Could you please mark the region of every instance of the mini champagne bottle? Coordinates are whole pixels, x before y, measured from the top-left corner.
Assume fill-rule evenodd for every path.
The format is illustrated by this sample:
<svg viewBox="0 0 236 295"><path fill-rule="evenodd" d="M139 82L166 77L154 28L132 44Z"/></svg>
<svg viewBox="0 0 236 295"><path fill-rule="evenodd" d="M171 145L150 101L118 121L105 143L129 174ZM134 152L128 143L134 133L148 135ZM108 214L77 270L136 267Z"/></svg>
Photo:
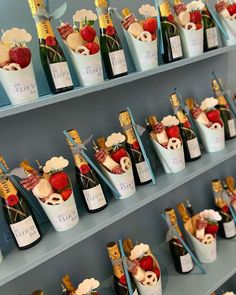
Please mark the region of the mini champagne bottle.
<svg viewBox="0 0 236 295"><path fill-rule="evenodd" d="M78 153L74 154L74 159L76 172L76 176L80 191L81 191L84 197L85 204L87 209L89 213L94 213L102 210L107 207L107 201L103 192L102 188L95 171L93 169L87 162L81 154ZM81 144L82 143L78 132L74 129L66 131L70 135L77 144ZM67 140L68 145L72 148L72 144Z"/></svg>
<svg viewBox="0 0 236 295"><path fill-rule="evenodd" d="M202 11L202 17L204 33L204 51L209 51L215 49L217 49L219 45L216 26L211 14L205 5Z"/></svg>
<svg viewBox="0 0 236 295"><path fill-rule="evenodd" d="M61 47L55 37L46 9L45 5L44 0L28 0L32 15L35 21L38 35L39 43L39 49L41 61L44 70L51 92L54 94L66 91L73 89L73 84L70 73L68 65L64 54Z"/></svg>
<svg viewBox="0 0 236 295"><path fill-rule="evenodd" d="M21 192L15 186L11 181L4 173L0 168L0 193L4 211L5 218L10 228L17 247L20 250L24 250L30 248L39 243L42 238L41 232L35 218L33 213L27 201ZM2 156L0 156L0 161L7 169L7 164Z"/></svg>
<svg viewBox="0 0 236 295"><path fill-rule="evenodd" d="M122 47L121 42L111 19L108 9L108 4L106 0L95 0L95 4L99 20L100 32L100 44L101 52L103 59L107 75L110 79L119 77L127 74L128 72L124 51Z"/></svg>

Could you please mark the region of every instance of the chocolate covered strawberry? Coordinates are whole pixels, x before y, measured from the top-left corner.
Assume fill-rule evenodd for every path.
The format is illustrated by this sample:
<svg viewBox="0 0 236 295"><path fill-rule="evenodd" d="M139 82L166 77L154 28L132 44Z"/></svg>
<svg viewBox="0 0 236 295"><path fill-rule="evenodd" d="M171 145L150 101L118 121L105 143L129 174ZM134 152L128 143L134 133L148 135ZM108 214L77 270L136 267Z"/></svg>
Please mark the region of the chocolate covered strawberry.
<svg viewBox="0 0 236 295"><path fill-rule="evenodd" d="M49 181L52 187L57 190L62 190L66 188L69 184L69 178L67 174L65 172L62 171L54 173L50 176Z"/></svg>
<svg viewBox="0 0 236 295"><path fill-rule="evenodd" d="M190 12L190 22L194 23L195 24L201 24L202 22L202 16L200 11L196 10L197 11Z"/></svg>
<svg viewBox="0 0 236 295"><path fill-rule="evenodd" d="M158 280L160 276L160 269L159 268L155 268L154 270L153 268L153 271L156 275Z"/></svg>
<svg viewBox="0 0 236 295"><path fill-rule="evenodd" d="M168 138L176 137L174 138L180 138L180 130L178 126L174 125L175 126L171 126L166 128L166 131Z"/></svg>
<svg viewBox="0 0 236 295"><path fill-rule="evenodd" d="M139 264L140 262L140 266L143 270L148 271L152 271L153 269L153 259L149 254L148 256L144 256L140 259Z"/></svg>
<svg viewBox="0 0 236 295"><path fill-rule="evenodd" d="M144 31L147 31L152 34L156 33L157 29L157 19L155 18L150 18L146 19L143 23L143 27Z"/></svg>
<svg viewBox="0 0 236 295"><path fill-rule="evenodd" d="M98 44L94 42L90 42L85 45L86 47L89 51L90 55L91 55L95 54L99 52L100 48Z"/></svg>
<svg viewBox="0 0 236 295"><path fill-rule="evenodd" d="M214 237L218 231L219 227L217 222L211 221L209 221L206 228L205 229L205 234L212 234Z"/></svg>
<svg viewBox="0 0 236 295"><path fill-rule="evenodd" d="M114 161L119 164L120 163L120 159L123 157L127 157L128 155L127 151L125 149L121 148L118 149L111 152L111 156Z"/></svg>
<svg viewBox="0 0 236 295"><path fill-rule="evenodd" d="M96 32L94 28L92 26L88 25L84 26L80 31L80 34L83 39L84 40L88 42L93 42L96 36Z"/></svg>
<svg viewBox="0 0 236 295"><path fill-rule="evenodd" d="M67 201L65 200L69 199L69 197L70 197L72 193L72 189L71 188L68 188L64 189L61 193L61 195L64 201Z"/></svg>
<svg viewBox="0 0 236 295"><path fill-rule="evenodd" d="M30 64L31 60L31 52L29 48L21 46L17 46L12 48L9 50L9 55L12 63L14 63L19 64L22 69L25 68Z"/></svg>
<svg viewBox="0 0 236 295"><path fill-rule="evenodd" d="M227 7L228 13L229 11L230 16L234 16L232 15L236 14L236 3L234 3L230 5Z"/></svg>
<svg viewBox="0 0 236 295"><path fill-rule="evenodd" d="M215 109L213 110L211 110L206 113L208 120L213 123L218 123L222 126L223 126L223 122L220 116L220 111Z"/></svg>

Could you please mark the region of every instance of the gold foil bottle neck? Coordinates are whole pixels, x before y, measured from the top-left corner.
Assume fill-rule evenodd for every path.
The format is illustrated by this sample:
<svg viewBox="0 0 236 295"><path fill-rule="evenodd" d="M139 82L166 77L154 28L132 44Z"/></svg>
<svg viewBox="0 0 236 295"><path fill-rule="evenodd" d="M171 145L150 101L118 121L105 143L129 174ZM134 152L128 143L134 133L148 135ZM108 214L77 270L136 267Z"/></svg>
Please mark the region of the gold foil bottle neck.
<svg viewBox="0 0 236 295"><path fill-rule="evenodd" d="M174 108L178 108L180 106L180 102L177 94L175 93L174 93L170 95L170 101L172 105Z"/></svg>
<svg viewBox="0 0 236 295"><path fill-rule="evenodd" d="M174 6L178 5L182 3L182 0L174 0Z"/></svg>
<svg viewBox="0 0 236 295"><path fill-rule="evenodd" d="M160 13L162 17L168 17L171 13L171 11L169 1L165 0L159 7L160 9Z"/></svg>
<svg viewBox="0 0 236 295"><path fill-rule="evenodd" d="M148 123L152 126L154 126L158 123L157 118L155 115L152 115L148 117Z"/></svg>
<svg viewBox="0 0 236 295"><path fill-rule="evenodd" d="M213 179L211 183L213 191L216 193L223 192L223 187L221 181L219 179L215 179L214 181Z"/></svg>
<svg viewBox="0 0 236 295"><path fill-rule="evenodd" d="M31 10L31 12L33 16L36 14L38 9L42 9L45 10L46 8L44 0L28 0L29 5Z"/></svg>
<svg viewBox="0 0 236 295"><path fill-rule="evenodd" d="M72 130L68 130L67 132L77 144L81 144L81 139L79 135L77 130L75 129L70 129ZM73 145L67 138L67 141L70 147L74 146Z"/></svg>
<svg viewBox="0 0 236 295"><path fill-rule="evenodd" d="M122 111L124 112L120 112L119 115L119 120L122 127L126 126L131 124L131 119L128 111Z"/></svg>
<svg viewBox="0 0 236 295"><path fill-rule="evenodd" d="M2 155L0 155L0 161L7 170L9 170L9 167L8 167L6 162ZM0 176L3 176L4 174L3 170L0 168Z"/></svg>
<svg viewBox="0 0 236 295"><path fill-rule="evenodd" d="M105 0L95 0L95 6L98 7L107 7L108 5L107 1Z"/></svg>
<svg viewBox="0 0 236 295"><path fill-rule="evenodd" d="M122 262L119 262L119 261L121 257L120 251L116 242L113 241L109 243L108 242L107 247L108 253L113 265L114 274L117 278L121 278L124 274L124 271Z"/></svg>
<svg viewBox="0 0 236 295"><path fill-rule="evenodd" d="M130 15L131 14L131 10L130 12L129 8L124 8L122 11L122 17L124 18Z"/></svg>
<svg viewBox="0 0 236 295"><path fill-rule="evenodd" d="M217 97L218 101L218 104L221 105L226 106L227 104L226 98L222 95L221 95Z"/></svg>
<svg viewBox="0 0 236 295"><path fill-rule="evenodd" d="M176 225L177 221L177 216L176 218L175 210L172 208L166 208L165 211L166 216L169 220L172 226Z"/></svg>
<svg viewBox="0 0 236 295"><path fill-rule="evenodd" d="M222 86L222 80L220 79L218 79L218 81L215 79L213 79L212 82L212 90L216 92L216 91L220 91Z"/></svg>
<svg viewBox="0 0 236 295"><path fill-rule="evenodd" d="M187 98L185 101L186 105L189 109L189 110L193 110L197 105L193 98Z"/></svg>

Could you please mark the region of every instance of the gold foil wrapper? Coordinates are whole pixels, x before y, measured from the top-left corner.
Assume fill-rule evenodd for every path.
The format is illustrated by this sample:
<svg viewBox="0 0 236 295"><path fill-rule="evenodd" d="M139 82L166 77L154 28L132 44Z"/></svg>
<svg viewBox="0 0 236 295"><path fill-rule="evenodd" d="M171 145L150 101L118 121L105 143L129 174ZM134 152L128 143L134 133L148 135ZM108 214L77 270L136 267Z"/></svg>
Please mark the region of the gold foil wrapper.
<svg viewBox="0 0 236 295"><path fill-rule="evenodd" d="M178 97L176 93L174 93L170 95L170 100L171 104L174 108L178 108L180 106L180 102Z"/></svg>
<svg viewBox="0 0 236 295"><path fill-rule="evenodd" d="M8 167L6 162L2 155L0 155L0 162L4 165L7 170L10 168ZM3 176L4 174L4 173L0 167L0 176Z"/></svg>
<svg viewBox="0 0 236 295"><path fill-rule="evenodd" d="M95 0L95 6L98 7L105 7L103 6L107 7L108 5L107 1L105 0Z"/></svg>
<svg viewBox="0 0 236 295"><path fill-rule="evenodd" d="M155 126L158 122L157 117L154 115L150 115L152 116L149 116L147 120L148 120L148 122L151 126Z"/></svg>
<svg viewBox="0 0 236 295"><path fill-rule="evenodd" d="M168 17L171 13L171 11L169 1L164 1L160 6L160 12L162 17Z"/></svg>
<svg viewBox="0 0 236 295"><path fill-rule="evenodd" d="M123 266L121 259L121 255L119 250L118 245L116 242L110 242L107 246L108 253L112 263L113 267L113 271L115 276L119 279L124 275L124 271Z"/></svg>
<svg viewBox="0 0 236 295"><path fill-rule="evenodd" d="M122 11L122 17L124 18L130 15L131 14L131 10L130 12L129 8L124 8Z"/></svg>
<svg viewBox="0 0 236 295"><path fill-rule="evenodd" d="M37 12L38 9L46 9L46 8L44 0L28 0L29 6L31 10L32 15L34 16Z"/></svg>
<svg viewBox="0 0 236 295"><path fill-rule="evenodd" d="M81 144L81 139L79 135L77 130L73 129L69 130L67 130L67 132L73 139L77 144ZM71 142L67 139L66 138L68 145L69 143L70 148L71 147L73 146Z"/></svg>
<svg viewBox="0 0 236 295"><path fill-rule="evenodd" d="M131 119L128 111L122 111L121 113L120 111L118 118L119 116L119 120L122 127L126 126L131 124Z"/></svg>
<svg viewBox="0 0 236 295"><path fill-rule="evenodd" d="M105 145L105 141L106 141L104 137L99 137L96 139L98 147L103 149L107 149L107 147Z"/></svg>
<svg viewBox="0 0 236 295"><path fill-rule="evenodd" d="M219 179L215 179L214 181L213 179L211 183L213 191L217 193L222 192L223 192L223 187L221 181Z"/></svg>

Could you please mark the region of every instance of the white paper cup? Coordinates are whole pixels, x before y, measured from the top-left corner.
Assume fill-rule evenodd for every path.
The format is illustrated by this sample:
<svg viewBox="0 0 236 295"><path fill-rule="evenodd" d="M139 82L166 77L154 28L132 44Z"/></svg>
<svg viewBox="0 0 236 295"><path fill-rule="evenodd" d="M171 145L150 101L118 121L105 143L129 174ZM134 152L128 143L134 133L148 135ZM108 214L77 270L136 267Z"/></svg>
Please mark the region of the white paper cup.
<svg viewBox="0 0 236 295"><path fill-rule="evenodd" d="M50 221L54 227L56 231L60 232L68 230L75 226L79 221L79 218L75 200L73 192L70 197L66 201L61 204L57 205L48 205L43 202L40 199L39 201L41 205L48 217Z"/></svg>
<svg viewBox="0 0 236 295"><path fill-rule="evenodd" d="M221 22L223 27L227 33L229 37L229 39L227 40L223 37L222 37L224 45L230 46L231 45L235 45L236 43L236 19L231 19L224 17L220 14L219 14Z"/></svg>
<svg viewBox="0 0 236 295"><path fill-rule="evenodd" d="M101 166L104 173L116 189L120 194L121 195L120 199L125 199L132 196L136 191L132 167L126 172L122 174L115 174L111 173Z"/></svg>
<svg viewBox="0 0 236 295"><path fill-rule="evenodd" d="M200 123L197 121L195 121L201 137L205 150L210 153L215 152L222 151L225 147L225 139L224 130L223 126L221 129L215 129L215 130L208 128L204 125Z"/></svg>
<svg viewBox="0 0 236 295"><path fill-rule="evenodd" d="M158 155L162 165L166 173L176 173L182 171L184 168L185 170L185 162L183 146L182 144L181 148L174 150L169 150L163 147L158 143L151 137L151 140L156 151Z"/></svg>
<svg viewBox="0 0 236 295"><path fill-rule="evenodd" d="M32 61L26 68L14 71L10 71L0 68L0 80L4 89L10 100L13 105L18 105L24 103L30 102L35 100L39 98L38 92Z"/></svg>
<svg viewBox="0 0 236 295"><path fill-rule="evenodd" d="M84 86L89 86L97 84L103 82L104 80L103 70L100 50L98 53L91 55L81 55L77 53L76 53L69 48L68 48L72 61L76 71L77 76L81 85Z"/></svg>
<svg viewBox="0 0 236 295"><path fill-rule="evenodd" d="M196 30L188 30L179 25L179 29L180 31L183 48L185 58L186 57L193 57L201 55L204 51L203 34L203 28Z"/></svg>
<svg viewBox="0 0 236 295"><path fill-rule="evenodd" d="M204 244L202 243L191 234L188 232L187 232L195 251L198 258L202 263L210 263L214 262L217 258L217 252L216 239L210 244Z"/></svg>
<svg viewBox="0 0 236 295"><path fill-rule="evenodd" d="M129 32L124 29L123 29L125 37L129 47L135 66L138 71L142 71L147 70L154 68L158 66L158 54L157 39L149 42L146 42L140 41L133 37Z"/></svg>

